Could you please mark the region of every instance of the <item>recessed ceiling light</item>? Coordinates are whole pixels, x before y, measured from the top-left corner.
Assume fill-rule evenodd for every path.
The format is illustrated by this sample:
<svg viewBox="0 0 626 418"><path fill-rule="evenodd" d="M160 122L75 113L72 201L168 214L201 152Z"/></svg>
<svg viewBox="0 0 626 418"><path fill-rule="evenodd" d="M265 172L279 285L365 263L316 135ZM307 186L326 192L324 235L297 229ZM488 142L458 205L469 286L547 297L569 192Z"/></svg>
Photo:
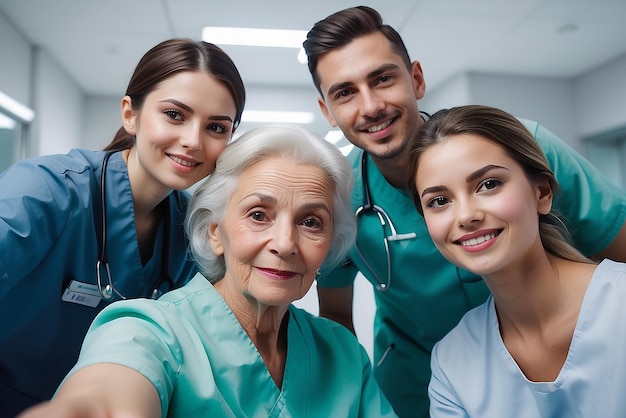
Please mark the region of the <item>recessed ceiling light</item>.
<svg viewBox="0 0 626 418"><path fill-rule="evenodd" d="M271 111L249 110L245 110L242 115L242 122L277 122L290 123L307 124L312 123L315 119L314 113L310 112L284 111Z"/></svg>
<svg viewBox="0 0 626 418"><path fill-rule="evenodd" d="M307 30L289 30L228 27L204 27L202 31L202 40L216 44L252 46L271 47L301 48L307 34Z"/></svg>

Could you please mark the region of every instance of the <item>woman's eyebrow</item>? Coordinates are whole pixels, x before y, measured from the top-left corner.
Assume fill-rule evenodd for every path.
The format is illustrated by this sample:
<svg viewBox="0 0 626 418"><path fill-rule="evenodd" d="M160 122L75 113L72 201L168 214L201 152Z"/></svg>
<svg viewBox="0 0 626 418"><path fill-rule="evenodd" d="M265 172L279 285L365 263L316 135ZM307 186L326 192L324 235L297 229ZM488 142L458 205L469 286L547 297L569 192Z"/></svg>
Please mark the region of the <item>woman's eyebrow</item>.
<svg viewBox="0 0 626 418"><path fill-rule="evenodd" d="M421 197L429 193L438 193L443 192L448 190L448 188L444 186L433 186L424 189L421 195Z"/></svg>
<svg viewBox="0 0 626 418"><path fill-rule="evenodd" d="M466 177L466 182L469 183L483 176L490 171L496 169L506 169L506 168L498 165L490 164L479 169L470 174Z"/></svg>

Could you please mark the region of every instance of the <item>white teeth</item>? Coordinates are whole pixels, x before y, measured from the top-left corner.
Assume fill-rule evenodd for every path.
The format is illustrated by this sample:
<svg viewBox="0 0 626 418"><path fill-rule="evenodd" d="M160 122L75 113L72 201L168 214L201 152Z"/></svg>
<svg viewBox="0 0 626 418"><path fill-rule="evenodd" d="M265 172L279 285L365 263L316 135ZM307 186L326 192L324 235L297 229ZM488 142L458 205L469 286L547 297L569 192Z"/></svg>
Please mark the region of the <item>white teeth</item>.
<svg viewBox="0 0 626 418"><path fill-rule="evenodd" d="M187 161L175 156L172 155L168 156L174 161L178 163L179 164L189 167L192 167L196 165L195 163Z"/></svg>
<svg viewBox="0 0 626 418"><path fill-rule="evenodd" d="M461 241L461 245L464 246L470 246L477 245L491 239L495 238L497 234L495 232L486 235L470 239L465 241Z"/></svg>
<svg viewBox="0 0 626 418"><path fill-rule="evenodd" d="M381 124L368 128L367 130L369 133L373 133L381 130L387 127L391 124L391 120L389 120Z"/></svg>

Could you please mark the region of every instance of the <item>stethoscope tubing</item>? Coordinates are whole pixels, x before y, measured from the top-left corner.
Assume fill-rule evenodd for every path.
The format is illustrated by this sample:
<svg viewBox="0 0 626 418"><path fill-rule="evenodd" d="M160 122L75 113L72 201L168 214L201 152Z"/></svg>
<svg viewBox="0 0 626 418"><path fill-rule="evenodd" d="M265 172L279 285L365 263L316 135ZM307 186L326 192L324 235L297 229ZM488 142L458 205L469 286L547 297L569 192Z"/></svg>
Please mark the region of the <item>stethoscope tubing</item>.
<svg viewBox="0 0 626 418"><path fill-rule="evenodd" d="M97 282L101 297L106 301L110 301L115 295L121 299L127 299L113 285L108 259L107 248L107 219L106 196L106 175L108 162L112 154L119 151L110 151L105 154L103 161L100 188L101 223L100 228L101 233L100 242L100 249L96 266L96 274ZM168 198L162 204L166 204L166 213L163 215L164 219L164 231L163 235L160 276L155 282L149 295L147 295L155 300L160 294L160 286L166 282L170 291L174 287L174 283L168 273L168 268L169 252L167 246L169 242L169 205ZM106 275L108 283L103 284L103 277Z"/></svg>

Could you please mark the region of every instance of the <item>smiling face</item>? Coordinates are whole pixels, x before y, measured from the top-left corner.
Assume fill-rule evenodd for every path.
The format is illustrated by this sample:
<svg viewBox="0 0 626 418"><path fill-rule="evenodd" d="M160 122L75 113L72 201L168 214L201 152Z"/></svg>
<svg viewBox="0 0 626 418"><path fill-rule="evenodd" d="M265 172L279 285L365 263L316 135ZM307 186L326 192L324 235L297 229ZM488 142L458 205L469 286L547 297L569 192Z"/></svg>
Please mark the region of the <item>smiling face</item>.
<svg viewBox="0 0 626 418"><path fill-rule="evenodd" d="M212 248L216 255L223 255L226 266L226 275L217 285L235 289L234 295L241 295L252 304L284 307L301 298L307 293L316 277L317 271L329 251L333 234L333 191L327 175L318 167L298 164L286 158L270 158L251 165L240 174L238 187L230 198L222 222L211 226L209 233Z"/></svg>
<svg viewBox="0 0 626 418"><path fill-rule="evenodd" d="M375 157L382 159L394 158L401 154L422 123L419 113L416 100L423 97L425 89L424 81L419 63L415 61L409 70L401 57L392 50L390 43L380 31L359 37L343 47L331 50L320 57L317 67L323 99L318 100L322 111L332 126L338 126L350 142L358 147L366 150Z"/></svg>
<svg viewBox="0 0 626 418"><path fill-rule="evenodd" d="M540 184L531 183L520 165L492 141L473 134L459 134L429 147L419 158L416 175L416 185L428 230L439 251L453 263L477 274L488 276L513 266L519 266L529 262L538 251L543 252L539 231L538 215L548 213L551 206L552 193L547 181Z"/></svg>
<svg viewBox="0 0 626 418"><path fill-rule="evenodd" d="M137 113L132 108L130 99L127 95L122 102L122 113L126 130L136 135L135 157L138 169L130 175L140 179L143 188L153 185L166 191L171 189L184 190L214 171L216 159L231 139L236 111L235 103L227 87L208 74L198 71L185 71L176 74L163 81L147 95L141 109ZM129 163L129 171L134 170Z"/></svg>

